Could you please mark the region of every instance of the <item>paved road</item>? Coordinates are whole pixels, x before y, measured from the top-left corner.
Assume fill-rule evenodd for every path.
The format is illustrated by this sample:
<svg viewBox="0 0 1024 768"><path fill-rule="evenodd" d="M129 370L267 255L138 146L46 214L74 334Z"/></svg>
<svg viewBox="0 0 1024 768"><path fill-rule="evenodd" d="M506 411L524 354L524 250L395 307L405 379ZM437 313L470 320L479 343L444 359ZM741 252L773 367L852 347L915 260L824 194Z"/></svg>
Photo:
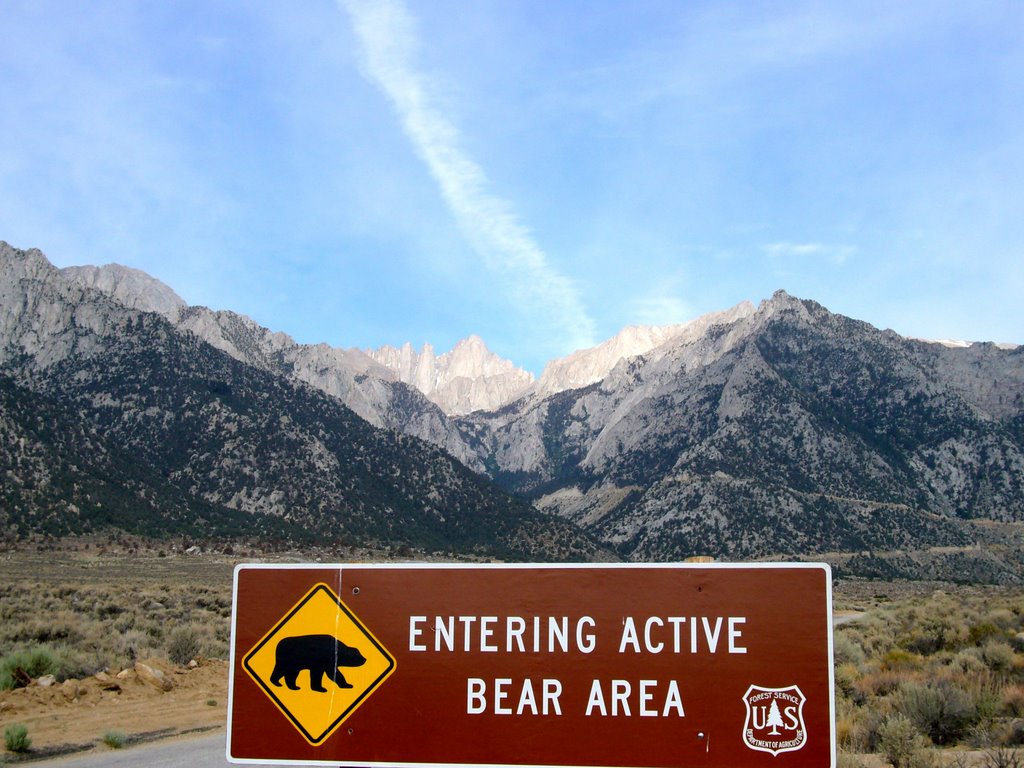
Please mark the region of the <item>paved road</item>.
<svg viewBox="0 0 1024 768"><path fill-rule="evenodd" d="M223 768L230 765L225 758L225 733L220 733L189 738L173 739L116 750L106 750L42 761L33 761L32 766L49 766L53 768L135 768L141 766L148 768Z"/></svg>

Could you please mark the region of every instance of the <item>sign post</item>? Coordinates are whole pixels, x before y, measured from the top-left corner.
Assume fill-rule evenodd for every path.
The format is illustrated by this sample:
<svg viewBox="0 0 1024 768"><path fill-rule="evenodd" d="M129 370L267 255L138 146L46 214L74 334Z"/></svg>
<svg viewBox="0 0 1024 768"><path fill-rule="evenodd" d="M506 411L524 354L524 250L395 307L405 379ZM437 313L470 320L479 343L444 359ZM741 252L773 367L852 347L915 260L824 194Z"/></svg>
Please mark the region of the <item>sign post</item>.
<svg viewBox="0 0 1024 768"><path fill-rule="evenodd" d="M710 767L833 768L835 759L830 568L826 565L795 563L728 565L430 565L238 566L235 571L227 750L229 762L346 765L449 765Z"/></svg>

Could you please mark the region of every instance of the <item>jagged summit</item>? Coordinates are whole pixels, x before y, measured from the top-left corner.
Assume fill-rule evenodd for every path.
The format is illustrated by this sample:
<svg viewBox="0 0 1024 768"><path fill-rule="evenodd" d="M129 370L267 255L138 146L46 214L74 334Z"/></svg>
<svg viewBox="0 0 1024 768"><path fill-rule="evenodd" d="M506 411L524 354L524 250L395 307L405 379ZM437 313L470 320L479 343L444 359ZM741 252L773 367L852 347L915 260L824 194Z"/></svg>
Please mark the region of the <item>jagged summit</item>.
<svg viewBox="0 0 1024 768"><path fill-rule="evenodd" d="M475 334L460 341L448 352L437 355L432 345L426 343L419 353L408 342L400 348L385 346L365 352L369 357L396 376L398 380L413 386L449 414L462 415L481 410L493 410L513 400L524 392L534 381L533 375L490 351L480 337Z"/></svg>
<svg viewBox="0 0 1024 768"><path fill-rule="evenodd" d="M451 351L437 355L433 346L427 342L418 353L409 341L399 348L387 346L365 351L368 356L395 375L401 381L415 387L449 414L459 416L478 411L498 410L525 395L538 399L568 390L582 388L603 380L623 361L643 355L658 355L661 348L696 340L714 325L727 325L756 312L754 305L745 301L728 310L709 313L684 323L665 326L627 326L613 337L592 348L580 350L547 363L539 379L490 351L480 337L474 334L458 342ZM771 300L776 309L800 301L780 290Z"/></svg>

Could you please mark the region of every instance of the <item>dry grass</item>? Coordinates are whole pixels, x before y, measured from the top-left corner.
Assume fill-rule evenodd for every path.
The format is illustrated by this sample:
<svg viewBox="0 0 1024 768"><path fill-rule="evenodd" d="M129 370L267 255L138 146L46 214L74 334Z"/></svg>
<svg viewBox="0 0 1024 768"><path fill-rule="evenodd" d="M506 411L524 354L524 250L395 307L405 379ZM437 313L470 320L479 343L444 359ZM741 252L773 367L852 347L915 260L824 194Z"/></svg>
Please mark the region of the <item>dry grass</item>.
<svg viewBox="0 0 1024 768"><path fill-rule="evenodd" d="M190 541L156 542L123 535L65 540L39 539L0 553L0 689L9 687L11 670L19 665L35 677L51 672L59 680L85 677L103 669L118 670L131 666L137 658L156 657L180 665L195 657L227 659L229 652L232 578L233 567L240 562L368 561L388 559L393 553L360 549L266 552L239 543L203 544L200 554L184 554L194 544ZM30 658L35 660L31 671L25 665Z"/></svg>
<svg viewBox="0 0 1024 768"><path fill-rule="evenodd" d="M884 594L864 595L865 584L859 584L861 608L868 610L864 618L836 630L837 736L841 748L846 754L892 752L890 759L907 766L944 763L962 757L964 750L976 750L970 764L983 764L1017 755L1016 749L1024 740L1021 718L1024 702L1024 591L1004 588L958 588L921 585L893 600ZM957 752L936 752L934 747L957 747Z"/></svg>
<svg viewBox="0 0 1024 768"><path fill-rule="evenodd" d="M222 558L96 555L73 553L18 553L0 555L0 689L10 687L10 668L31 653L45 658L30 674L53 673L60 680L69 677L83 677L104 669L118 670L131 665L139 657L159 656L184 664L183 649L193 651L187 655L226 659L230 635L231 589L231 561ZM50 669L44 669L46 657L50 660Z"/></svg>

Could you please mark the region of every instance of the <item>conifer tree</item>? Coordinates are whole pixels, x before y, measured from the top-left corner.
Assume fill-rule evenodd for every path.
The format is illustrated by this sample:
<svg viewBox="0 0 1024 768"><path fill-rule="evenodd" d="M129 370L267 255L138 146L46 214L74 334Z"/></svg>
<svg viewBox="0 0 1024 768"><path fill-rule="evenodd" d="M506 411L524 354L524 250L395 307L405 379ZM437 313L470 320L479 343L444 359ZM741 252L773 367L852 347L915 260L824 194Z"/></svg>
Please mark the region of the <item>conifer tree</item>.
<svg viewBox="0 0 1024 768"><path fill-rule="evenodd" d="M778 705L777 701L773 699L771 705L766 723L766 726L771 726L772 730L768 733L775 736L779 735L778 727L784 725Z"/></svg>

